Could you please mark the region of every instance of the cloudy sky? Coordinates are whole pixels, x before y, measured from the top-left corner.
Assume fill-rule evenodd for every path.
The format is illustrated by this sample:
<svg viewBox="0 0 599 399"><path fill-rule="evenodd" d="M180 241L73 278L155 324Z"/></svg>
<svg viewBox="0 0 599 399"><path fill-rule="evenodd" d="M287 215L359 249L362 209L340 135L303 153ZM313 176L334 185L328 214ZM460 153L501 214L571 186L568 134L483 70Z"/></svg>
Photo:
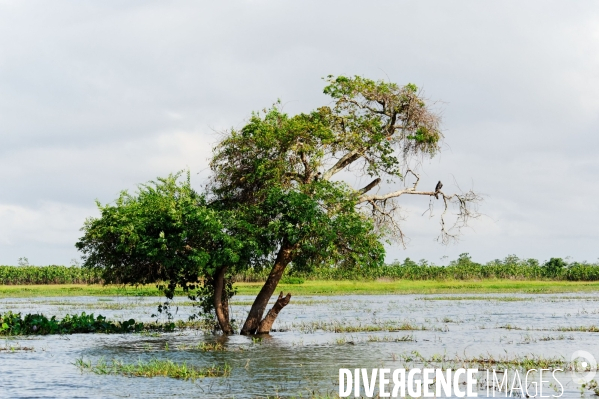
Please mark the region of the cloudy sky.
<svg viewBox="0 0 599 399"><path fill-rule="evenodd" d="M16 264L19 257L27 257L32 265L67 264L79 256L74 246L86 217L98 215L93 201L112 202L122 190L184 168L191 169L198 189L207 175L207 160L220 130L243 126L251 111L262 109L280 97L289 113L307 111L330 102L322 93L322 76L347 74L419 85L443 114L444 153L423 165L422 189L442 180L447 191L472 188L485 195L480 217L455 245L443 246L435 242L439 220L421 215L428 206L428 199L406 199L404 229L411 239L407 249L388 247L388 259L423 258L436 263L468 251L476 261L486 261L512 254L544 259L569 256L574 260L597 261L599 236L599 157L599 7L595 1L381 1L377 2L257 1L200 2L194 1L0 1L0 264Z"/></svg>

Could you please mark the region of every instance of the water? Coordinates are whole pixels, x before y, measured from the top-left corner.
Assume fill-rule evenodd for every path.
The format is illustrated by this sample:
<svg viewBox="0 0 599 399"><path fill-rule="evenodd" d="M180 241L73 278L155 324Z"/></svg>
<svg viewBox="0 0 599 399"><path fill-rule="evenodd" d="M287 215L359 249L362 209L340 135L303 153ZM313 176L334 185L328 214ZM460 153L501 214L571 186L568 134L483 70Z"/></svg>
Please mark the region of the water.
<svg viewBox="0 0 599 399"><path fill-rule="evenodd" d="M33 351L0 351L0 398L163 398L167 397L212 398L301 397L336 395L339 368L404 368L400 355L416 351L426 357L445 354L449 358L538 355L545 357L558 356L568 360L573 352L584 349L599 358L598 332L558 332L559 327L599 326L599 294L576 294L508 295L470 295L380 295L295 297L281 313L273 328L278 330L259 342L243 336L221 337L199 331L186 331L149 336L145 334L81 334L0 340L0 347L33 347ZM101 314L113 320L135 319L148 322L162 298L139 298L55 297L45 298L0 300L0 314L8 310L59 316L83 312ZM224 378L203 378L194 382L163 378L133 378L81 372L74 364L77 358L97 362L100 358L136 362L141 359L160 358L202 366L229 364L232 368L231 376ZM403 324L426 330L403 331L345 332L323 331L317 328L344 330L351 326L399 326ZM233 317L241 321L249 309L250 297L239 296L232 308ZM567 372L559 376L565 387L564 398L580 398L579 387L571 381ZM206 352L190 348L200 343L219 341L226 347L226 351ZM180 297L177 318L186 319L193 309Z"/></svg>

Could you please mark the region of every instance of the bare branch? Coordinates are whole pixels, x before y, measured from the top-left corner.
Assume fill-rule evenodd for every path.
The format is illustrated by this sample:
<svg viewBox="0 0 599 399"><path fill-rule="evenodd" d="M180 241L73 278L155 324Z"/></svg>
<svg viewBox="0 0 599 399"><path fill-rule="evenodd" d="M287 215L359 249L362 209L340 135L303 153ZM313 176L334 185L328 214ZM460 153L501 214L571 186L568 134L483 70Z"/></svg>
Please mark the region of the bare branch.
<svg viewBox="0 0 599 399"><path fill-rule="evenodd" d="M304 167L304 178L305 182L309 181L311 177L311 172L307 158L305 152L301 151L300 154L301 161Z"/></svg>
<svg viewBox="0 0 599 399"><path fill-rule="evenodd" d="M441 191L418 191L415 189L419 180L417 175L412 172L417 178L416 183L411 187L381 195L363 195L359 197L358 204L362 203L366 203L372 207L372 217L375 223L378 228L384 228L391 236L405 247L405 238L396 215L399 210L395 200L404 194L429 196L431 199L437 195L441 195L443 203L443 211L440 217L441 232L437 238L437 240L444 244L448 244L453 241L457 241L461 233L461 229L468 226L471 219L479 218L478 205L483 198L471 190L465 193L456 193L447 195ZM448 223L448 217L450 205L456 207L455 220L452 224ZM431 200L428 210L424 212L429 212L432 218L432 207L433 203Z"/></svg>
<svg viewBox="0 0 599 399"><path fill-rule="evenodd" d="M396 191L381 195L361 195L358 199L358 203L368 202L373 201L384 201L390 199L399 197L404 194L417 195L434 196L436 191L417 191L412 187ZM441 191L437 192L444 195Z"/></svg>
<svg viewBox="0 0 599 399"><path fill-rule="evenodd" d="M440 217L441 231L437 239L439 241L445 244L458 240L462 228L467 227L470 220L478 218L480 215L478 211L478 204L482 201L482 197L471 190L462 194L455 194L448 196L439 192L443 195L444 209ZM448 228L446 226L446 216L450 202L459 209L456 215L456 219L452 226Z"/></svg>
<svg viewBox="0 0 599 399"><path fill-rule="evenodd" d="M385 115L385 107L383 102L377 101L379 104L383 106L383 109L379 110L380 109L376 109L352 99L346 99L344 100L355 105L360 108L366 109L373 113L378 114Z"/></svg>
<svg viewBox="0 0 599 399"><path fill-rule="evenodd" d="M408 168L405 174L407 176L408 173L412 174L416 179L416 180L412 187L413 190L416 190L418 184L421 177L412 170Z"/></svg>
<svg viewBox="0 0 599 399"><path fill-rule="evenodd" d="M400 214L400 207L392 200L378 204L374 200L367 203L372 207L371 216L374 222L375 228L384 235L389 236L402 245L405 250L407 238L403 232L400 222L405 219Z"/></svg>
<svg viewBox="0 0 599 399"><path fill-rule="evenodd" d="M323 174L323 180L328 180L335 174L342 170L349 165L358 159L363 155L364 150L352 150L341 158L328 170Z"/></svg>

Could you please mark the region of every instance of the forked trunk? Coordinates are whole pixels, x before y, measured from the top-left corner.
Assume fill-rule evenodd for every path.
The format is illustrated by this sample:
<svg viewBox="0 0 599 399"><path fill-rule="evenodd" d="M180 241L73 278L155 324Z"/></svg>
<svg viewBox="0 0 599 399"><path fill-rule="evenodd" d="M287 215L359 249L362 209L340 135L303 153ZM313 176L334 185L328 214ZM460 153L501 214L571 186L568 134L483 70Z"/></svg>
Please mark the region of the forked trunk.
<svg viewBox="0 0 599 399"><path fill-rule="evenodd" d="M215 277L214 284L214 304L216 316L221 329L224 334L229 335L233 334L233 330L230 323L229 316L228 303L227 299L223 304L224 280L226 272L226 266L220 269Z"/></svg>
<svg viewBox="0 0 599 399"><path fill-rule="evenodd" d="M273 306L269 311L266 317L261 321L257 330L257 334L268 334L270 331L274 322L280 311L280 310L288 304L291 298L291 294L289 293L283 298L283 292L281 292L277 300Z"/></svg>
<svg viewBox="0 0 599 399"><path fill-rule="evenodd" d="M253 303L247 318L240 333L243 335L255 334L258 330L263 316L269 301L273 294L281 278L286 267L292 261L292 252L296 249L297 245L292 245L284 241L278 253L273 267L267 279ZM281 308L289 302L288 299L286 304L280 307L272 319L271 326ZM271 329L269 328L267 332Z"/></svg>

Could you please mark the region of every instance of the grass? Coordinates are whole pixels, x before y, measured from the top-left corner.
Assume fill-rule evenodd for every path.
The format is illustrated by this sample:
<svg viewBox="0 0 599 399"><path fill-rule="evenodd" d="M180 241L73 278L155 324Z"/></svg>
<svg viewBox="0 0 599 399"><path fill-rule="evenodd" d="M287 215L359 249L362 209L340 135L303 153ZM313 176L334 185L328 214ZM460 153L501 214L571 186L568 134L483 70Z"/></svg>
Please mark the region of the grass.
<svg viewBox="0 0 599 399"><path fill-rule="evenodd" d="M435 354L429 357L425 357L416 351L411 351L413 352L394 355L394 360L399 360L407 363L407 365L419 364L423 364L427 367L441 368L445 369L462 367L467 368L478 368L483 370L490 369L522 369L526 370L535 369L547 369L554 370L560 368L564 370L572 370L578 364L566 361L563 357L546 357L534 354L511 357L507 354L503 356L482 355L471 357L463 357L459 356L449 357L445 354Z"/></svg>
<svg viewBox="0 0 599 399"><path fill-rule="evenodd" d="M367 342L414 342L416 341L413 335L407 335L396 337L387 335L383 336L369 335L367 339Z"/></svg>
<svg viewBox="0 0 599 399"><path fill-rule="evenodd" d="M206 352L211 351L226 351L226 348L220 343L213 343L201 342L200 344L194 345L181 344L176 347L177 350L198 350Z"/></svg>
<svg viewBox="0 0 599 399"><path fill-rule="evenodd" d="M225 377L230 375L230 366L216 367L201 368L185 363L175 363L170 360L166 360L152 359L148 361L144 361L140 360L136 363L127 364L119 360L113 359L110 363L101 358L95 365L90 361L86 361L81 358L76 360L75 365L82 371L89 371L101 375L121 375L131 377L167 377L194 381L199 378L210 377Z"/></svg>
<svg viewBox="0 0 599 399"><path fill-rule="evenodd" d="M377 332L384 331L388 332L409 331L421 331L425 330L446 331L437 327L427 327L423 325L417 325L407 322L398 323L389 321L381 322L377 322L370 324L347 324L336 321L315 321L309 322L291 323L291 330L298 331L305 333L313 333L317 331L321 331L339 333Z"/></svg>
<svg viewBox="0 0 599 399"><path fill-rule="evenodd" d="M575 326L559 327L556 329L557 331L570 332L599 332L599 327L595 326L596 325L593 325L589 326Z"/></svg>
<svg viewBox="0 0 599 399"><path fill-rule="evenodd" d="M533 297L525 297L503 296L496 296L492 297L486 296L432 296L426 297L417 298L418 300L433 301L496 301L500 302L505 301L505 302L518 301L531 301L536 299Z"/></svg>
<svg viewBox="0 0 599 399"><path fill-rule="evenodd" d="M445 280L441 281L429 280L360 281L349 281L309 280L302 284L279 284L278 289L296 295L401 294L422 294L509 293L555 293L578 292L594 292L599 291L599 282L551 281L542 281L536 280L528 281L503 279L491 279L487 280ZM8 285L0 286L0 298L15 297L88 296L162 296L161 292L153 285L134 287L125 287L114 285L58 284L54 285ZM256 295L262 287L262 283L235 283L239 295ZM182 290L177 290L176 295L181 296L185 295Z"/></svg>
<svg viewBox="0 0 599 399"><path fill-rule="evenodd" d="M17 346L9 345L11 346L0 346L0 352L24 352L33 351L36 350L32 347L24 347L19 345Z"/></svg>

